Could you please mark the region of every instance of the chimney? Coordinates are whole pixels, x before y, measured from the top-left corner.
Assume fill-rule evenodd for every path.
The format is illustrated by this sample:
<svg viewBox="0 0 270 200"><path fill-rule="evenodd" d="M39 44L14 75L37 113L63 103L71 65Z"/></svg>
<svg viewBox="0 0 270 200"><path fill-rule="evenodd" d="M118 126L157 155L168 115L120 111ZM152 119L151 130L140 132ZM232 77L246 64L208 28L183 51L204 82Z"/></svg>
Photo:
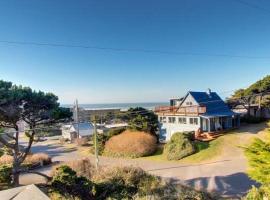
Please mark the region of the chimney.
<svg viewBox="0 0 270 200"><path fill-rule="evenodd" d="M208 88L207 93L210 98L211 98L211 90L212 89Z"/></svg>

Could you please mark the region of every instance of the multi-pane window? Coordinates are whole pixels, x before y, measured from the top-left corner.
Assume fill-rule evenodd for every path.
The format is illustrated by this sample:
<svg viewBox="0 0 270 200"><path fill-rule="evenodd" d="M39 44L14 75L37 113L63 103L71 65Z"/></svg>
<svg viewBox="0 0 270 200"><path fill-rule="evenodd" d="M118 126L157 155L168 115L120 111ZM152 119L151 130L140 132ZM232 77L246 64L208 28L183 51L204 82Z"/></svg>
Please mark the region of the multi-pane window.
<svg viewBox="0 0 270 200"><path fill-rule="evenodd" d="M168 122L171 123L175 123L175 117L168 117Z"/></svg>
<svg viewBox="0 0 270 200"><path fill-rule="evenodd" d="M190 124L198 125L198 118L190 118L189 121Z"/></svg>
<svg viewBox="0 0 270 200"><path fill-rule="evenodd" d="M186 124L186 118L184 117L179 117L178 119L178 123L181 124Z"/></svg>
<svg viewBox="0 0 270 200"><path fill-rule="evenodd" d="M166 123L167 119L166 121L166 117L160 117L160 122L162 123Z"/></svg>

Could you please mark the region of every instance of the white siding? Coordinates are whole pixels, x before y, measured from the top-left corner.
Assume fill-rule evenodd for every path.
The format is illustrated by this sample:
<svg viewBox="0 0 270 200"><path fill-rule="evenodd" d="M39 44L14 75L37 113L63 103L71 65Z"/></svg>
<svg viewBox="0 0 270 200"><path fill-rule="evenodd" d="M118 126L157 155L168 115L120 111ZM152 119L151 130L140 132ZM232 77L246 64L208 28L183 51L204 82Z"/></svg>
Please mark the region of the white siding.
<svg viewBox="0 0 270 200"><path fill-rule="evenodd" d="M69 129L63 128L62 129L62 137L66 139L71 140L71 135Z"/></svg>
<svg viewBox="0 0 270 200"><path fill-rule="evenodd" d="M199 105L196 101L192 96L193 95L189 94L188 95L184 101L183 102L181 106L184 106L182 107L187 106L198 106ZM191 105L188 104L188 102L191 102Z"/></svg>
<svg viewBox="0 0 270 200"><path fill-rule="evenodd" d="M166 141L169 141L172 135L177 132L192 131L197 131L200 127L200 117L180 116L166 116L166 121L166 123L164 123L160 122L160 127L163 132L164 133L166 137ZM198 122L197 124L190 124L190 118L196 118ZM186 124L180 123L179 124L178 118L184 118L182 117L186 118ZM169 117L174 117L176 118L175 123L169 123ZM160 117L165 117L165 116L159 116L159 121L160 119Z"/></svg>

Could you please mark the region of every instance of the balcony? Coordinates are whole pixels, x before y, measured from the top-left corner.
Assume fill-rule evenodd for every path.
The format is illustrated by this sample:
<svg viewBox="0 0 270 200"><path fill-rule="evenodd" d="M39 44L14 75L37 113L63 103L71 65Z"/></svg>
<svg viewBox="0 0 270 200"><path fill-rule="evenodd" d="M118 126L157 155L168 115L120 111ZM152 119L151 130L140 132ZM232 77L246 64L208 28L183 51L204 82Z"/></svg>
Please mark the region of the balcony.
<svg viewBox="0 0 270 200"><path fill-rule="evenodd" d="M191 116L202 114L206 112L206 107L202 106L189 106L185 107L169 106L160 106L155 108L154 112L158 114L178 115L193 115Z"/></svg>

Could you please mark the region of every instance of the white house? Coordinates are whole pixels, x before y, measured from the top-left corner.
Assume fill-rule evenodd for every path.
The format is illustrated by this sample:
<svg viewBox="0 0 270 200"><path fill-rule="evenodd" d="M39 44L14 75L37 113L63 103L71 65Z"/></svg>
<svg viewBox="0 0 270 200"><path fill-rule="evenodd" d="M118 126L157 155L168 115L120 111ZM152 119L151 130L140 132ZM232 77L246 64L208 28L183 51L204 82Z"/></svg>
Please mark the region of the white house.
<svg viewBox="0 0 270 200"><path fill-rule="evenodd" d="M215 93L210 90L207 92L188 92L186 96L182 100L180 104L178 98L176 103L171 100L169 106L156 107L155 112L158 116L159 121L160 125L160 139L163 140L168 141L174 133L188 131L214 133L240 126L240 119L239 115L231 111L222 99Z"/></svg>
<svg viewBox="0 0 270 200"><path fill-rule="evenodd" d="M75 123L67 125L63 125L62 128L62 137L71 141L72 141L77 138L82 138L89 137L94 134L94 127L91 123L85 122L81 123Z"/></svg>

